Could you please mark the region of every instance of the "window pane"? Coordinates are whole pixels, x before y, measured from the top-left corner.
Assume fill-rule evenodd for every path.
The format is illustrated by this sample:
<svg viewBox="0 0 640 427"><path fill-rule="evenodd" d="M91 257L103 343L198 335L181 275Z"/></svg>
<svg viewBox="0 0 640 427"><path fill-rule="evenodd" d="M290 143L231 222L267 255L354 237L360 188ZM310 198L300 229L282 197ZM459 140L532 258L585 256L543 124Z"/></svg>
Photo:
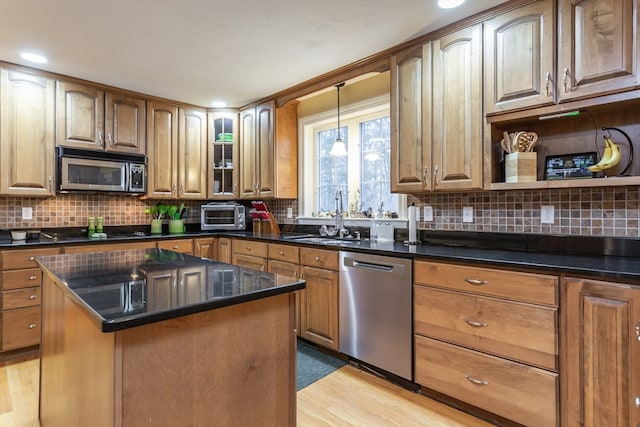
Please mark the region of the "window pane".
<svg viewBox="0 0 640 427"><path fill-rule="evenodd" d="M398 195L390 193L390 116L360 123L361 154L361 175L362 209L367 210L370 206L375 213L382 203L384 211L398 212Z"/></svg>
<svg viewBox="0 0 640 427"><path fill-rule="evenodd" d="M347 189L348 185L348 156L342 157L333 156L329 154L337 137L337 128L329 130L318 132L317 136L318 158L318 172L317 181L318 185L317 200L317 209L323 211L331 211L335 210L336 202L335 197L337 190L342 190L343 194L343 201L346 200ZM340 127L340 136L348 149L348 127Z"/></svg>

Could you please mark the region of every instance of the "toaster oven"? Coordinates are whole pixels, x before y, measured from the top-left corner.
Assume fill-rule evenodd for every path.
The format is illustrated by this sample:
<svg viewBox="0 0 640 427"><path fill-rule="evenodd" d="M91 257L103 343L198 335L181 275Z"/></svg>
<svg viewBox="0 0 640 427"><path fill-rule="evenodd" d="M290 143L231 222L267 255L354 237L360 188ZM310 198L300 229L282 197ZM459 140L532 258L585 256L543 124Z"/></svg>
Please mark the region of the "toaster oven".
<svg viewBox="0 0 640 427"><path fill-rule="evenodd" d="M244 230L246 222L245 219L245 207L237 203L221 202L213 202L207 204L201 205L201 230Z"/></svg>

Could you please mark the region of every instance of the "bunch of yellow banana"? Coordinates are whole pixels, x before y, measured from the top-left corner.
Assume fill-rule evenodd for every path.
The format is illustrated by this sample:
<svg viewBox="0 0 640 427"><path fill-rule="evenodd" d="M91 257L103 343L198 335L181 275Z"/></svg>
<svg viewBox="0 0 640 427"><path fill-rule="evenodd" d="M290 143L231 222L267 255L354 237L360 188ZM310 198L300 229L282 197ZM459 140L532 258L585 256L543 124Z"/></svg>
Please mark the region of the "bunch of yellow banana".
<svg viewBox="0 0 640 427"><path fill-rule="evenodd" d="M591 172L599 172L612 167L618 164L621 158L621 152L619 147L608 137L604 135L605 144L605 148L602 157L598 163L588 167Z"/></svg>

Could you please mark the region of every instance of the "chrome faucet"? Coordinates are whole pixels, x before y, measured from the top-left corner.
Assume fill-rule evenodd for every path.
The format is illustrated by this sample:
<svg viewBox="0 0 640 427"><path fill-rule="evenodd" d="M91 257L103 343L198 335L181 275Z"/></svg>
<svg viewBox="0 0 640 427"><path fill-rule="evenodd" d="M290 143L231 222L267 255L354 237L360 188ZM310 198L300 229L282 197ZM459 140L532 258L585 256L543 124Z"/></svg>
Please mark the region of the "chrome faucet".
<svg viewBox="0 0 640 427"><path fill-rule="evenodd" d="M349 234L349 230L344 227L344 216L342 197L342 190L337 190L335 195L336 205L336 210L335 225L328 228L327 233L330 236L334 236L337 234L340 238L344 238Z"/></svg>

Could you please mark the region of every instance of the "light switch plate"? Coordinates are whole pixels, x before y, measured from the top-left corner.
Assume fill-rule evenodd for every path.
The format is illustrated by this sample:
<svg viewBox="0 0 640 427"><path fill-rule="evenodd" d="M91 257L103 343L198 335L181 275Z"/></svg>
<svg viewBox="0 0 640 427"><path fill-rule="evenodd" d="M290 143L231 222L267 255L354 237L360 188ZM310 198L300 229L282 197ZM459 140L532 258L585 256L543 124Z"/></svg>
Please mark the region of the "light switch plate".
<svg viewBox="0 0 640 427"><path fill-rule="evenodd" d="M427 222L432 222L433 220L433 208L430 206L425 206L424 209L424 221Z"/></svg>
<svg viewBox="0 0 640 427"><path fill-rule="evenodd" d="M473 222L473 207L463 207L463 223L468 223Z"/></svg>
<svg viewBox="0 0 640 427"><path fill-rule="evenodd" d="M22 220L31 220L32 218L32 207L22 207Z"/></svg>
<svg viewBox="0 0 640 427"><path fill-rule="evenodd" d="M554 206L550 205L544 205L542 206L541 207L541 223L544 224L553 224L555 219L555 217Z"/></svg>

